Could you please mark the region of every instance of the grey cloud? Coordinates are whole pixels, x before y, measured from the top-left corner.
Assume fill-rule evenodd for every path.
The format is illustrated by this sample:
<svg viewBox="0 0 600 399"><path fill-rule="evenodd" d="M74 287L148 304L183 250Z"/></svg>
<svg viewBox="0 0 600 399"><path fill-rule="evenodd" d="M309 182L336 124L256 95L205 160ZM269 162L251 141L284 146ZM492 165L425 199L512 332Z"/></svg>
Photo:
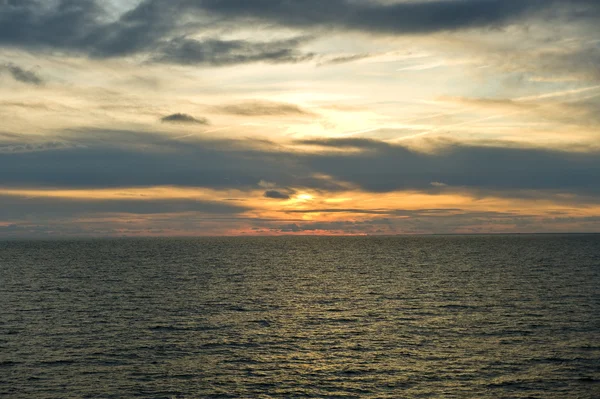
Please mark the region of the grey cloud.
<svg viewBox="0 0 600 399"><path fill-rule="evenodd" d="M268 190L264 193L264 197L266 198L273 199L285 200L289 200L294 193L294 190L290 190L288 189L286 190Z"/></svg>
<svg viewBox="0 0 600 399"><path fill-rule="evenodd" d="M278 187L305 188L327 191L346 191L349 185L370 192L387 192L399 190L418 190L431 193L466 191L481 196L492 195L539 198L565 193L575 194L596 202L600 201L600 152L571 152L547 149L514 147L451 143L434 153L417 152L407 147L369 140L352 139L312 141L335 149L353 146L359 151L294 152L265 141L249 140L218 140L198 139L182 141L172 140L160 135L122 131L101 131L91 130L61 137L70 145L42 150L0 153L0 170L13 172L0 175L0 186L11 187L47 186L52 187L116 187L170 185L221 188L254 189L266 180ZM444 182L445 186L431 186L435 181ZM279 191L284 189L268 188Z"/></svg>
<svg viewBox="0 0 600 399"><path fill-rule="evenodd" d="M4 0L0 2L0 45L24 47L35 49L56 49L76 51L102 57L126 55L148 49L164 36L176 28L176 16L173 5L168 2L144 2L135 9L122 15L116 22L109 22L105 11L98 0L59 0L52 2L41 0L25 0L21 1Z"/></svg>
<svg viewBox="0 0 600 399"><path fill-rule="evenodd" d="M399 145L394 145L366 140L324 140L322 145L345 147L349 145L360 146L364 151L350 153L310 154L306 155L311 166L320 172L333 177L339 181L351 182L368 191L379 192L407 189L415 189L436 192L456 188L505 191L532 190L563 190L573 192L600 194L600 186L594 176L600 176L600 154L596 152L580 153L572 153L555 150L532 148L521 148L481 145L449 144L437 154L421 153ZM443 181L448 187L431 187L431 181Z"/></svg>
<svg viewBox="0 0 600 399"><path fill-rule="evenodd" d="M67 142L61 141L50 141L48 142L15 143L11 144L11 143L6 144L0 143L0 154L7 153L24 153L42 151L65 149L73 148L73 145Z"/></svg>
<svg viewBox="0 0 600 399"><path fill-rule="evenodd" d="M501 26L519 21L531 15L547 18L564 18L575 17L579 21L595 20L600 13L600 4L594 0L575 0L567 2L558 0L448 0L405 2L386 4L371 1L329 0L308 0L300 1L278 0L145 0L132 10L123 14L115 21L110 20L99 0L58 0L54 2L39 0L0 0L0 45L41 50L45 49L77 52L95 57L117 57L149 52L154 60L190 64L227 65L246 62L297 62L310 59L313 55L302 53L298 48L305 39L262 42L211 39L197 40L188 38L207 26L236 23L247 26L259 21L283 26L317 30L326 29L349 30L388 34L409 34Z"/></svg>
<svg viewBox="0 0 600 399"><path fill-rule="evenodd" d="M136 8L120 16L118 20L111 23L98 22L89 25L87 32L80 40L67 47L80 51L87 52L94 57L112 57L125 56L142 52L155 52L157 47L184 28L182 23L184 19L183 10L178 7L178 1L142 1Z"/></svg>
<svg viewBox="0 0 600 399"><path fill-rule="evenodd" d="M93 129L76 132L64 132L61 136L70 144L64 148L44 151L18 152L0 154L0 170L12 170L16 172L0 174L0 186L102 187L173 185L224 188L255 188L262 181L274 182L281 187L314 187L326 190L340 189L334 182L312 177L313 173L309 168L298 163L292 154L277 151L277 146L264 141L206 140L189 140L185 141L171 140L161 135L128 131L102 131Z"/></svg>
<svg viewBox="0 0 600 399"><path fill-rule="evenodd" d="M35 72L31 70L27 70L15 64L10 63L0 67L0 71L4 70L11 74L14 79L21 82L36 85L40 85L44 83L43 79Z"/></svg>
<svg viewBox="0 0 600 399"><path fill-rule="evenodd" d="M556 0L450 0L403 2L388 4L364 1L334 0L325 1L317 0L294 1L282 0L260 0L251 2L236 0L186 0L188 5L228 17L253 18L287 26L331 28L366 31L376 33L423 33L471 28L499 26L517 21L528 16L542 13L546 17L560 17L565 14L582 18L598 15L600 7L595 0L578 0L567 2Z"/></svg>
<svg viewBox="0 0 600 399"><path fill-rule="evenodd" d="M165 123L176 123L197 124L206 125L210 123L207 118L197 118L187 114L181 113L176 113L161 118L161 121Z"/></svg>
<svg viewBox="0 0 600 399"><path fill-rule="evenodd" d="M224 202L191 200L185 199L168 199L162 200L138 198L111 200L59 198L35 197L27 197L0 195L0 219L7 221L26 220L35 220L52 218L71 217L89 214L129 214L146 215L172 213L199 212L201 213L230 215L243 213L247 208Z"/></svg>
<svg viewBox="0 0 600 399"><path fill-rule="evenodd" d="M217 107L215 107L215 111L223 113L241 116L247 116L251 117L258 116L309 116L314 115L309 111L305 110L294 104L263 101L250 101L241 103L225 105Z"/></svg>
<svg viewBox="0 0 600 399"><path fill-rule="evenodd" d="M55 4L39 0L26 0L18 2L10 0L0 0L0 46L24 47L35 50L54 49L86 54L96 58L120 57L144 53L150 54L153 61L188 64L228 65L249 62L297 62L310 59L312 55L302 53L298 48L306 39L297 39L268 42L253 42L241 40L229 40L209 39L202 41L187 38L188 33L196 33L201 26L199 22L189 23L191 8L183 0L167 1L145 0L132 10L122 15L115 21L110 21L99 0L58 0Z"/></svg>
<svg viewBox="0 0 600 399"><path fill-rule="evenodd" d="M274 63L295 63L311 59L314 55L302 53L297 47L306 39L294 39L281 41L261 42L255 42L244 40L225 40L211 39L202 41L184 38L176 38L165 44L154 58L156 61L191 65L198 64L206 64L220 66L247 63L261 62Z"/></svg>
<svg viewBox="0 0 600 399"><path fill-rule="evenodd" d="M55 4L37 0L24 0L20 1L2 0L0 4L0 44L6 45L25 46L37 48L41 47L68 48L73 46L98 25L102 10L94 0L62 0Z"/></svg>

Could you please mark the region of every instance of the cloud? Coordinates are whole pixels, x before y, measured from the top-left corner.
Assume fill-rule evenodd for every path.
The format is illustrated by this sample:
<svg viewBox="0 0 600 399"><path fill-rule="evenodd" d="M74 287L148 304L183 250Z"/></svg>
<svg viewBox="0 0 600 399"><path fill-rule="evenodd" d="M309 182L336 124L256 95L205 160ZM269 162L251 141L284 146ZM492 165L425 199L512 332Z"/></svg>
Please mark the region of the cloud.
<svg viewBox="0 0 600 399"><path fill-rule="evenodd" d="M290 214L308 214L312 213L327 214L335 214L340 213L362 215L379 215L401 217L423 217L427 218L432 217L436 218L444 216L450 216L455 217L463 215L467 215L471 217L478 217L511 218L519 215L508 212L476 212L465 210L458 208L441 208L405 209L369 209L347 208L322 208L318 209L283 210L282 212Z"/></svg>
<svg viewBox="0 0 600 399"><path fill-rule="evenodd" d="M593 0L578 0L567 2L556 0L449 0L420 1L385 3L369 1L330 0L326 2L319 0L292 1L282 0L266 0L247 2L236 0L212 0L198 1L188 0L186 4L199 9L231 18L247 19L252 18L286 26L352 30L376 33L399 34L424 33L486 27L494 27L509 24L530 16L541 15L547 17L558 17L565 14L582 18L597 16L600 10L598 3Z"/></svg>
<svg viewBox="0 0 600 399"><path fill-rule="evenodd" d="M496 232L534 232L538 231L557 232L572 231L574 225L581 231L597 232L597 224L600 219L598 216L543 216L528 214L516 214L508 212L473 212L466 210L450 210L444 213L420 213L425 210L398 212L409 217L396 217L392 214L388 217L372 219L332 221L311 221L277 224L269 228L272 232L295 234L308 234L316 232L323 232L331 234L367 234L372 235L419 234L485 233Z"/></svg>
<svg viewBox="0 0 600 399"><path fill-rule="evenodd" d="M14 79L21 82L36 85L40 85L44 83L43 79L37 75L34 71L24 69L17 65L10 63L0 67L0 71L3 70L9 72Z"/></svg>
<svg viewBox="0 0 600 399"><path fill-rule="evenodd" d="M271 189L276 187L276 184L274 183L262 180L258 183L258 186L262 188Z"/></svg>
<svg viewBox="0 0 600 399"><path fill-rule="evenodd" d="M365 53L367 54L357 54L345 55L327 58L319 62L319 66L332 65L348 63L365 59L373 57L373 54Z"/></svg>
<svg viewBox="0 0 600 399"><path fill-rule="evenodd" d="M289 200L294 192L294 190L267 190L264 194L265 199L266 198L273 199L285 200Z"/></svg>
<svg viewBox="0 0 600 399"><path fill-rule="evenodd" d="M210 122L205 118L196 118L190 115L182 113L176 113L161 118L161 121L165 123L174 123L197 124L206 125Z"/></svg>
<svg viewBox="0 0 600 399"><path fill-rule="evenodd" d="M29 142L30 152L23 145L19 150L0 153L0 169L13 172L1 174L0 187L62 187L66 188L141 187L164 185L252 190L268 181L273 187L264 187L268 191L288 192L275 187L305 188L336 192L353 187L368 192L380 193L402 190L416 190L430 193L468 191L481 195L487 194L515 197L536 195L541 197L564 193L600 199L600 186L597 182L600 171L600 155L597 151L577 152L537 148L518 148L513 145L444 143L436 152L422 153L408 147L370 140L348 139L311 140L332 150L297 152L263 140L220 140L203 138L179 141L157 134L122 131L83 130L75 134L62 133L62 145L36 146ZM359 151L336 151L353 145ZM442 181L446 186L431 184Z"/></svg>
<svg viewBox="0 0 600 399"><path fill-rule="evenodd" d="M322 140L323 145L343 148L352 145L362 148L361 152L336 152L305 155L305 161L320 172L337 180L356 184L366 191L381 192L409 189L438 191L444 187L433 187L430 182L442 182L453 188L507 191L530 190L552 190L600 194L600 185L594 183L594 175L600 173L600 154L596 152L580 153L538 148L519 148L511 146L477 144L445 143L439 151L434 153L422 153L400 145L395 145L369 140L344 139L340 140Z"/></svg>
<svg viewBox="0 0 600 399"><path fill-rule="evenodd" d="M295 63L310 60L314 55L302 53L297 47L307 40L302 38L279 41L263 42L255 42L244 40L227 40L209 39L204 41L185 38L175 38L166 43L153 58L155 61L188 65L205 64L219 66L258 62L275 63Z"/></svg>
<svg viewBox="0 0 600 399"><path fill-rule="evenodd" d="M595 86L579 89L547 93L538 97L518 99L492 98L441 97L442 100L464 105L472 109L476 108L485 111L491 111L500 117L504 115L531 115L546 120L570 125L589 126L600 124L600 117L597 111L600 106L600 84Z"/></svg>
<svg viewBox="0 0 600 399"><path fill-rule="evenodd" d="M328 190L340 189L334 182L314 177L310 169L297 163L293 154L278 151L278 146L262 140L226 140L202 139L182 141L171 139L164 135L131 131L82 129L77 132L65 132L60 135L68 144L59 149L49 149L45 151L18 152L0 154L0 169L17 171L10 174L1 174L0 186L107 187L170 185L223 188L255 188L262 181L271 182L281 187L315 187ZM10 143L14 146L20 143Z"/></svg>
<svg viewBox="0 0 600 399"><path fill-rule="evenodd" d="M55 150L72 148L74 146L68 142L60 141L50 141L46 142L17 143L12 143L4 144L0 143L0 154L7 153L25 153L41 151Z"/></svg>
<svg viewBox="0 0 600 399"><path fill-rule="evenodd" d="M85 53L97 57L122 56L148 49L169 32L175 29L175 10L166 3L161 4L145 1L133 10L122 15L117 21L109 22L107 12L98 0L59 0L51 2L40 0L9 1L5 0L0 3L0 45L29 48L34 50L45 49L55 49Z"/></svg>
<svg viewBox="0 0 600 399"><path fill-rule="evenodd" d="M465 50L475 51L486 56L486 62L491 62L507 72L525 74L528 79L539 82L564 82L581 80L593 82L600 82L600 70L597 66L600 62L600 46L597 40L588 40L584 37L590 34L597 38L597 33L593 30L584 34L581 39L572 41L567 44L559 42L563 38L558 33L554 36L550 36L542 42L538 42L538 49L519 49L518 45L508 49L501 47L496 48L488 45L484 48L466 48ZM556 41L555 46L549 46L548 41ZM527 37L523 40L532 40ZM599 2L597 8L600 9ZM580 25L575 25L580 29Z"/></svg>
<svg viewBox="0 0 600 399"><path fill-rule="evenodd" d="M243 103L224 105L215 107L215 111L227 114L252 117L259 116L310 116L314 114L294 104L265 101L249 101Z"/></svg>
<svg viewBox="0 0 600 399"><path fill-rule="evenodd" d="M243 213L249 209L244 207L225 202L207 201L183 199L135 199L103 200L91 198L87 199L34 197L27 197L4 195L0 195L0 219L6 221L50 219L54 218L77 217L88 214L93 214L97 216L103 214L121 214L144 215L195 212L210 214L230 215Z"/></svg>
<svg viewBox="0 0 600 399"><path fill-rule="evenodd" d="M581 21L594 20L600 13L600 6L596 0L575 0L567 2L556 0L448 0L385 3L373 1L323 0L289 1L283 0L240 1L236 0L144 0L131 10L124 13L114 20L105 8L106 4L97 0L58 0L54 2L40 0L2 1L0 3L0 45L35 50L57 50L73 52L101 58L148 54L155 61L188 64L229 65L248 62L298 62L312 59L312 54L301 53L297 48L307 40L303 38L257 42L243 40L199 39L191 38L197 33L208 28L229 27L255 27L257 21L286 27L308 29L316 33L323 30L356 31L391 35L440 32L474 28L497 27L521 21L528 17L559 18L577 18Z"/></svg>
<svg viewBox="0 0 600 399"><path fill-rule="evenodd" d="M287 223L272 227L273 231L284 233L309 233L317 231L348 234L387 234L410 233L452 233L460 229L478 227L485 223L493 223L497 225L512 225L525 222L533 223L535 217L528 215L520 215L498 212L471 212L467 211L449 212L444 214L428 213L424 209L414 211L397 211L398 215L410 217L396 218L392 211L391 217L373 219L359 220L325 221ZM367 214L369 212L360 212Z"/></svg>
<svg viewBox="0 0 600 399"><path fill-rule="evenodd" d="M371 149L381 147L390 147L387 143L373 139L361 138L331 138L333 139L326 138L322 139L316 138L318 139L313 139L295 140L296 144L337 148L346 148Z"/></svg>
<svg viewBox="0 0 600 399"><path fill-rule="evenodd" d="M313 55L300 52L297 47L306 42L306 38L257 42L242 40L192 39L187 36L200 30L198 23L185 24L190 19L185 17L196 5L180 0L173 1L151 0L143 1L135 8L123 14L115 21L108 21L108 15L101 2L93 0L59 0L50 4L40 0L27 0L16 2L0 0L0 46L10 46L36 50L53 49L85 54L99 58L122 57L140 54L149 54L152 61L183 64L229 65L250 62L267 62L274 63L306 61Z"/></svg>

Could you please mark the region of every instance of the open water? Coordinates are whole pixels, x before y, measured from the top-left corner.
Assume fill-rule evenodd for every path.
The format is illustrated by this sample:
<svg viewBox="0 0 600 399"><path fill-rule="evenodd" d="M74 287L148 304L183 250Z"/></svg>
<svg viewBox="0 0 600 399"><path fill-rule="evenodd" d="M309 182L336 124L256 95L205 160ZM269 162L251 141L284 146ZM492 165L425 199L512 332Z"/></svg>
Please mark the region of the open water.
<svg viewBox="0 0 600 399"><path fill-rule="evenodd" d="M196 239L140 239L0 242L0 396L10 398L501 398L600 398L600 235L523 235L505 236L204 238Z"/></svg>

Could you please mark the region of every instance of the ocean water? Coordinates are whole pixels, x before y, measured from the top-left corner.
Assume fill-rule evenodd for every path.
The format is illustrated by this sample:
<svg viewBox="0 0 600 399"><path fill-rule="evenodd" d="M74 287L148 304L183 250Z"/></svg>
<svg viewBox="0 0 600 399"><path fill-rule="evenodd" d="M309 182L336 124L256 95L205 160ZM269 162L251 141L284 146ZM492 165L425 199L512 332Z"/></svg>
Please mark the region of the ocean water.
<svg viewBox="0 0 600 399"><path fill-rule="evenodd" d="M600 398L600 235L524 235L506 236L201 238L197 239L133 239L62 241L0 242L0 396L10 398L546 398Z"/></svg>

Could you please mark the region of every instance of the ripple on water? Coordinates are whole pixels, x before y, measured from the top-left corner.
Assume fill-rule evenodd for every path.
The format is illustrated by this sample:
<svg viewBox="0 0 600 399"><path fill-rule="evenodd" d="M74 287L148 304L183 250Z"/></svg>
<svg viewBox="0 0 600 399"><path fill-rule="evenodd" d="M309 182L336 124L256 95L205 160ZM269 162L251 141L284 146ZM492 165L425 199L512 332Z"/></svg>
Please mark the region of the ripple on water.
<svg viewBox="0 0 600 399"><path fill-rule="evenodd" d="M597 342L600 325L600 235L559 236L482 236L349 238L311 237L106 240L50 242L0 242L0 339L0 396L15 398L251 398L327 397L332 398L566 398L595 399L600 398L600 347Z"/></svg>

